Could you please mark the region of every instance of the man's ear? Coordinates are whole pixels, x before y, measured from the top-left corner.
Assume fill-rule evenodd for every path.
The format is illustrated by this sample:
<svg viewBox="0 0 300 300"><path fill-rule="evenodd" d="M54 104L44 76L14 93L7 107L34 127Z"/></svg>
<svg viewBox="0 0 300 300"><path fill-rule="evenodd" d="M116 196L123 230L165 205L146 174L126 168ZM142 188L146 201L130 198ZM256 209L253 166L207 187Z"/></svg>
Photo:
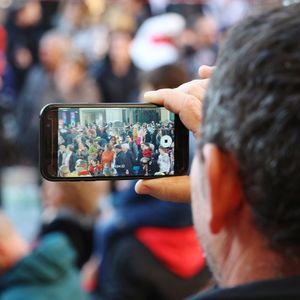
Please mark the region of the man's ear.
<svg viewBox="0 0 300 300"><path fill-rule="evenodd" d="M206 144L203 149L206 176L208 180L211 211L210 230L211 228L212 233L218 233L234 215L241 205L244 198L244 196L238 172L238 165L230 153L222 152L215 144Z"/></svg>

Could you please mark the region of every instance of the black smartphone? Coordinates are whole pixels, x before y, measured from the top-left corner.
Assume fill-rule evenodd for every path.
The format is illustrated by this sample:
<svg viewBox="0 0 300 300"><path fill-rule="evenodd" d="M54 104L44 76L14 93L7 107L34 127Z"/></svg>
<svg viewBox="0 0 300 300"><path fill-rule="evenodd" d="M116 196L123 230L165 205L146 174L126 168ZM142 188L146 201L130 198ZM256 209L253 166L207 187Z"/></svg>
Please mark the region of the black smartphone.
<svg viewBox="0 0 300 300"><path fill-rule="evenodd" d="M151 178L179 175L185 174L188 168L188 152L189 136L188 131L181 122L178 116L162 107L150 104L129 103L131 104L49 104L42 109L40 117L40 168L42 176L50 181L101 180Z"/></svg>

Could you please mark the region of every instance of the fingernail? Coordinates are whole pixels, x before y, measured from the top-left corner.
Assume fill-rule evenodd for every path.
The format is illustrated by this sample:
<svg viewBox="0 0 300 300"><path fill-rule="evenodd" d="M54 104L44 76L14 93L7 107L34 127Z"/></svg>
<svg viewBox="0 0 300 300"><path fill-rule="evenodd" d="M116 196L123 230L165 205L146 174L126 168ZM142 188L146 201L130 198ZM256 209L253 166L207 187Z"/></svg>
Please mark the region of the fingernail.
<svg viewBox="0 0 300 300"><path fill-rule="evenodd" d="M145 93L144 96L145 99L151 99L155 97L156 95L156 91L149 91Z"/></svg>
<svg viewBox="0 0 300 300"><path fill-rule="evenodd" d="M148 194L150 190L147 186L145 186L144 182L141 180L137 182L135 186L135 190L137 194Z"/></svg>

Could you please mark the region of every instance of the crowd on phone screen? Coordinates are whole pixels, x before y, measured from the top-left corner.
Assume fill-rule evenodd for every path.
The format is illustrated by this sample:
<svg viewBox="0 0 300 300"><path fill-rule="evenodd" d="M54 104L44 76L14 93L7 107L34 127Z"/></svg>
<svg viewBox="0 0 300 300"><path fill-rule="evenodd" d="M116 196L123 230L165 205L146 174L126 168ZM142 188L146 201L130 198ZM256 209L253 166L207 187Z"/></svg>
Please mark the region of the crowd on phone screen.
<svg viewBox="0 0 300 300"><path fill-rule="evenodd" d="M174 126L173 122L156 123L153 122L148 124L124 124L123 128L119 128L119 134L114 134L112 128L112 124L105 124L101 126L93 124L84 127L80 126L68 128L66 125L60 130L58 140L59 147L58 156L58 160L59 176L63 177L82 176L100 176L161 175L168 175L174 172L174 131ZM167 136L170 142L164 143L161 138Z"/></svg>

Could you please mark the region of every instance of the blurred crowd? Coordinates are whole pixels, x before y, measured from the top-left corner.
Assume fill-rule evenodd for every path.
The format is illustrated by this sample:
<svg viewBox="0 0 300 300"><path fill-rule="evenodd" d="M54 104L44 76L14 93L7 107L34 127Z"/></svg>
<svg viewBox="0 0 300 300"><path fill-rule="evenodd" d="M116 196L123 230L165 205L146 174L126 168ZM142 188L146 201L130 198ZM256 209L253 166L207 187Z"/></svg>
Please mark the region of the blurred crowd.
<svg viewBox="0 0 300 300"><path fill-rule="evenodd" d="M228 30L253 8L270 1L240 0L192 0L188 1L172 0L48 0L0 0L0 167L17 164L38 167L38 151L39 112L45 104L54 103L139 102L145 91L162 88L174 88L187 81L197 77L198 67L203 64L210 65L215 64L219 49ZM4 215L0 214L0 299L3 292L8 300L18 296L24 299L56 299L86 299L88 293L95 299L181 299L212 284L210 273L207 269L203 252L197 240L193 225L190 205L159 201L153 197L136 195L132 183L124 182L61 183L44 181L42 185L43 210L41 227L33 247L21 238ZM172 172L172 161L164 148L160 148L158 141L164 130L172 131L173 123L161 129L162 124L140 124L141 139L139 145L133 142L133 130L124 133L122 145L108 137L109 128L95 128L96 136L89 138L88 131L92 126L83 129L88 133L84 138L68 128L60 135L60 176L68 176L78 168L81 161L90 161L84 167L85 175L112 172L112 162L118 153L129 158L132 166L114 171L133 173L135 169L147 175L150 161L156 161L156 169L152 172L168 173ZM151 136L147 137L148 127L153 129ZM101 138L107 142L100 146ZM162 161L166 155L169 161ZM79 275L81 271L81 290Z"/></svg>
<svg viewBox="0 0 300 300"><path fill-rule="evenodd" d="M137 101L141 99L143 92L153 88L170 87L181 83L180 76L185 73L182 82L197 76L197 67L202 64L213 65L215 62L219 47L228 29L247 13L251 1L237 0L186 1L106 0L69 0L63 1L15 0L7 1L1 0L0 4L1 12L0 25L0 65L1 89L0 107L1 145L0 162L5 165L18 163L36 166L38 154L38 116L42 107L51 102L85 102L89 103L106 102L122 102ZM149 78L149 72L153 72L163 66L176 64L178 71L168 76L168 81L157 72Z"/></svg>

